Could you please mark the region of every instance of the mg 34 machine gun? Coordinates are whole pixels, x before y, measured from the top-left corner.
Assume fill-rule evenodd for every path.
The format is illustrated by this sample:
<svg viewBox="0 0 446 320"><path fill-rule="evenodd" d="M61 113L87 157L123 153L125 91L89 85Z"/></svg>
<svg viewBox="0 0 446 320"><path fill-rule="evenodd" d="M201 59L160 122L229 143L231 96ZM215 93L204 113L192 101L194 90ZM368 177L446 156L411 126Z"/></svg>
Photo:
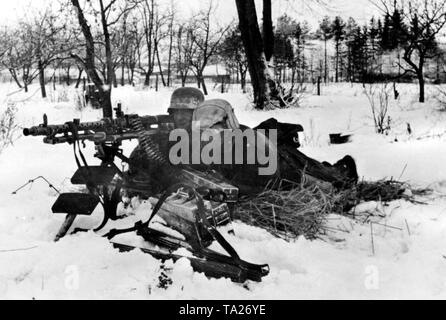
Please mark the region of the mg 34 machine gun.
<svg viewBox="0 0 446 320"><path fill-rule="evenodd" d="M44 136L44 143L51 144L67 143L72 145L78 169L71 179L72 184L86 186L86 193L61 193L52 208L53 213L66 214L66 218L56 237L56 241L65 236L74 222L77 215L91 215L100 202L104 210L103 222L93 231L99 233L104 230L109 220L118 220L117 209L124 193L137 194L147 197L154 207L148 221L140 221L130 228L108 230L101 235L111 240L119 234L134 232L150 243L156 245L160 250L137 248L161 260L177 260L184 257L173 252L183 247L192 252L192 256L183 256L189 259L194 270L205 274L210 277L227 277L236 282L244 282L248 280L259 281L269 273L269 267L265 265L258 265L243 261L216 228L231 221L231 211L237 200L238 190L213 171L204 172L185 167L171 165L167 159L168 141L169 132L175 127L171 115L148 116L126 115L118 104L115 119L107 118L94 122L81 122L76 119L61 125L49 125L45 114L42 125L24 129L24 136ZM137 139L139 143L138 148L143 151L148 161L151 172L147 172L138 162L132 161L133 155L126 157L121 148L123 141ZM94 142L96 151L95 157L101 160L101 164L97 166L88 165L80 147L87 141ZM159 214L167 226L181 233L184 237L174 237L155 228L150 223L156 214ZM226 254L217 253L207 247L216 240L227 252ZM123 172L115 163L116 157L129 165L129 171ZM137 249L133 246L112 242L115 247L122 251ZM153 172L164 177L163 181L153 181ZM86 231L76 228L73 232Z"/></svg>

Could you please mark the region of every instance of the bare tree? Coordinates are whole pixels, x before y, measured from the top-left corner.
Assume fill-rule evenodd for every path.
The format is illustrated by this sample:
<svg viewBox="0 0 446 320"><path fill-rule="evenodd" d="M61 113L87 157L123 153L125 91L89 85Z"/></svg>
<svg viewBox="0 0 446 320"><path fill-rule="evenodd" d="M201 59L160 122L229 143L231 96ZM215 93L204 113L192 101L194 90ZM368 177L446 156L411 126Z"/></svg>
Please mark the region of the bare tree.
<svg viewBox="0 0 446 320"><path fill-rule="evenodd" d="M239 27L242 35L243 43L248 60L249 70L251 81L254 91L254 102L257 109L263 109L270 104L271 95L279 100L281 105L285 102L277 95L281 91L278 85L273 81L267 61L266 51L270 49L267 33L272 32L270 22L272 13L271 0L264 0L264 6L263 17L264 25L267 30L264 30L264 39L259 28L255 0L235 0L239 21ZM313 0L313 1L303 3L311 8L310 3L323 6L327 6L328 0ZM292 1L286 1L290 3L290 7L295 8ZM265 49L265 42L268 47L268 49Z"/></svg>
<svg viewBox="0 0 446 320"><path fill-rule="evenodd" d="M23 31L19 29L10 29L4 31L2 38L2 47L6 49L3 53L1 61L3 67L7 69L19 88L24 88L26 93L28 90L28 86L34 77L29 78L29 73L33 64L32 54L33 50L31 46L24 40L27 38ZM38 75L35 73L34 78Z"/></svg>
<svg viewBox="0 0 446 320"><path fill-rule="evenodd" d="M189 73L191 69L190 62L191 58L194 54L196 47L194 43L192 35L193 31L190 26L179 25L178 28L176 38L175 56L176 68L178 73L181 80L182 87L184 87Z"/></svg>
<svg viewBox="0 0 446 320"><path fill-rule="evenodd" d="M4 32L2 47L6 49L2 57L2 65L8 69L12 77L20 88L24 88L27 93L29 84L38 76L43 99L47 97L45 86L45 69L54 62L64 59L72 47L71 34L64 21L58 17L56 13L51 11L48 7L45 11L36 13L31 19L24 18L19 22L17 27Z"/></svg>
<svg viewBox="0 0 446 320"><path fill-rule="evenodd" d="M143 31L145 43L145 55L146 59L145 68L141 60L144 54L140 51L139 56L140 56L139 63L139 67L145 74L145 79L144 83L146 86L150 85L150 78L153 72L154 68L155 52L153 43L156 36L155 31L156 26L154 22L155 18L155 0L144 0L138 7L141 13L142 22L143 26ZM144 49L142 48L139 49L142 50Z"/></svg>
<svg viewBox="0 0 446 320"><path fill-rule="evenodd" d="M150 80L157 63L161 72L161 63L159 55L159 46L162 39L167 36L163 29L169 19L169 14L162 12L160 12L159 7L155 0L142 0L138 6L140 12L143 31L144 46L140 47L138 67L145 75L145 84L146 86L150 85Z"/></svg>
<svg viewBox="0 0 446 320"><path fill-rule="evenodd" d="M229 69L234 70L237 74L237 78L240 77L240 81L243 92L246 92L246 76L248 69L248 65L246 55L243 48L240 44L242 41L240 32L238 28L232 28L227 34L227 35L222 43L219 53L222 58Z"/></svg>
<svg viewBox="0 0 446 320"><path fill-rule="evenodd" d="M10 37L10 33L8 29L9 28L5 26L0 29L0 42L1 46L0 53L0 61L4 61L1 59L3 59L12 46L12 42Z"/></svg>
<svg viewBox="0 0 446 320"><path fill-rule="evenodd" d="M207 9L201 11L193 20L192 27L190 28L192 40L196 46L196 50L192 51L195 53L190 58L190 64L197 80L198 86L202 86L203 91L206 96L208 94L203 74L204 70L208 64L210 58L216 54L219 46L229 28L229 26L224 27L213 30L211 21L215 12L215 6L211 0Z"/></svg>
<svg viewBox="0 0 446 320"><path fill-rule="evenodd" d="M272 18L272 4L271 0L263 0L263 21L262 28L263 36L265 47L265 54L267 61L270 61L274 53L274 32Z"/></svg>
<svg viewBox="0 0 446 320"><path fill-rule="evenodd" d="M391 121L388 115L391 89L387 83L379 84L375 84L370 84L364 85L364 92L369 102L371 109L372 116L374 121L374 125L376 133L383 134L388 134L388 132L391 128Z"/></svg>
<svg viewBox="0 0 446 320"><path fill-rule="evenodd" d="M169 15L169 21L168 32L167 30L169 41L168 49L168 53L167 80L167 86L171 86L171 78L172 60L174 44L174 39L175 35L174 24L176 16L176 9L173 1L172 0Z"/></svg>
<svg viewBox="0 0 446 320"><path fill-rule="evenodd" d="M117 25L112 30L113 35L112 42L115 49L113 53L113 57L115 72L120 68L121 78L121 85L124 86L127 80L130 85L134 84L134 79L135 71L138 65L139 59L139 55L143 46L143 41L144 35L139 23L140 17L135 11L128 11Z"/></svg>
<svg viewBox="0 0 446 320"><path fill-rule="evenodd" d="M254 0L236 0L236 4L239 18L239 27L241 32L243 43L247 57L251 81L254 91L254 102L257 109L264 109L269 103L271 90L270 85L272 79L268 69L263 40L259 28L255 2Z"/></svg>
<svg viewBox="0 0 446 320"><path fill-rule="evenodd" d="M16 115L17 111L15 104L8 104L6 110L2 113L0 113L0 155L3 149L13 144L18 137L20 128L18 124Z"/></svg>
<svg viewBox="0 0 446 320"><path fill-rule="evenodd" d="M33 43L35 50L35 56L37 60L37 66L42 97L46 98L45 79L45 69L52 64L61 62L67 59L71 50L77 46L74 37L74 32L57 14L52 12L49 9L42 14L36 16L32 24L34 27L31 29L32 35L30 39ZM67 73L67 81L69 81L69 71L71 67L71 61L67 61L66 65Z"/></svg>
<svg viewBox="0 0 446 320"><path fill-rule="evenodd" d="M124 61L127 71L128 75L127 76L129 84L134 84L134 78L135 70L137 66L138 62L138 55L139 49L142 45L143 39L143 33L139 31L137 18L138 17L134 16L131 25L131 27L128 32L128 45L126 53L126 58Z"/></svg>
<svg viewBox="0 0 446 320"><path fill-rule="evenodd" d="M104 117L112 117L112 109L111 96L112 84L115 74L114 72L115 66L113 59L113 53L112 42L110 32L110 28L120 21L123 16L129 11L136 7L137 2L112 0L108 1L104 0L88 1L85 3L88 7L92 16L100 21L100 36L103 40L102 45L105 51L105 68L102 79L97 69L95 58L97 57L95 45L96 43L92 30L91 25L88 21L85 7L81 6L79 0L70 0L76 12L78 21L85 39L85 45L86 53L84 58L74 54L74 57L82 64L90 79L95 85L100 94Z"/></svg>
<svg viewBox="0 0 446 320"><path fill-rule="evenodd" d="M330 18L327 16L325 16L319 25L319 30L318 28L317 34L320 39L324 41L324 82L327 83L328 81L328 58L327 47L327 43L332 37L332 28Z"/></svg>
<svg viewBox="0 0 446 320"><path fill-rule="evenodd" d="M419 83L419 102L425 102L425 86L424 69L427 60L436 57L437 37L444 27L446 23L446 2L442 0L414 0L410 1L396 0L381 0L373 2L386 14L392 15L397 10L402 14L404 26L400 32L404 39L401 39L403 50L403 59L407 65L399 66L404 70L404 74L411 73L415 74Z"/></svg>
<svg viewBox="0 0 446 320"><path fill-rule="evenodd" d="M114 80L114 86L116 87L118 83L117 79L116 72L119 67L121 68L121 86L125 86L125 74L126 60L132 56L129 52L133 39L130 34L131 25L129 26L129 12L126 13L121 20L112 31L113 35L112 40L113 45L116 50L114 52L114 68L115 73Z"/></svg>
<svg viewBox="0 0 446 320"><path fill-rule="evenodd" d="M156 16L156 23L158 31L158 36L155 40L155 49L159 72L164 87L165 86L167 85L164 75L164 72L162 66L160 52L162 48L161 44L164 39L169 36L169 32L168 28L166 29L165 27L170 25L171 24L171 20L170 13L162 13L164 14L157 13Z"/></svg>

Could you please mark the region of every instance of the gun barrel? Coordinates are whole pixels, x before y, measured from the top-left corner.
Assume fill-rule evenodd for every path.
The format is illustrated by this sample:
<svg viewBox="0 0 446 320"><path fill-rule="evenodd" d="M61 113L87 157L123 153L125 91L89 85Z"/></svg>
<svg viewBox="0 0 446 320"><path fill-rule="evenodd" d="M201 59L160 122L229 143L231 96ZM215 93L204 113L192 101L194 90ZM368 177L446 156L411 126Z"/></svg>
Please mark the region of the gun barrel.
<svg viewBox="0 0 446 320"><path fill-rule="evenodd" d="M108 133L109 129L116 127L123 129L129 129L130 127L128 119L132 117L139 117L136 115L130 115L122 118L112 119L106 118L98 121L88 122L77 122L76 127L78 131L92 131L96 132L100 131L104 131ZM58 134L66 134L71 132L72 126L68 123L58 125L41 125L23 129L24 136L54 136ZM152 125L172 123L173 119L168 115L158 115L156 116L141 116L141 121L146 129L150 129Z"/></svg>
<svg viewBox="0 0 446 320"><path fill-rule="evenodd" d="M53 125L49 126L36 126L28 128L24 128L23 131L24 136L46 136L51 134L55 134L68 132L69 128L68 125Z"/></svg>

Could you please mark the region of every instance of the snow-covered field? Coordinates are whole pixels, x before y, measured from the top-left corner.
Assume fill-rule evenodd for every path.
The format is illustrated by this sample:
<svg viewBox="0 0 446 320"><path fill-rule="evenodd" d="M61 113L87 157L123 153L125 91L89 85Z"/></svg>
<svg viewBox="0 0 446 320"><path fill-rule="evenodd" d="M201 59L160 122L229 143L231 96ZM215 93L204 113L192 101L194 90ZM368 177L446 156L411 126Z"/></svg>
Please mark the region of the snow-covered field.
<svg viewBox="0 0 446 320"><path fill-rule="evenodd" d="M40 138L22 137L0 154L0 299L116 299L313 299L446 298L446 112L441 112L435 99L436 87L428 87L429 99L425 105L417 103L417 89L415 85L400 85L401 100L392 102L390 113L393 127L388 136L375 135L369 106L361 85L342 84L324 87L322 97L307 94L300 108L263 112L253 111L246 96L235 91L228 94L211 93L211 97L221 97L230 101L240 122L252 126L272 116L280 121L298 123L305 127L302 151L315 159L333 162L349 153L356 159L360 176L369 181L392 177L411 183L414 187L431 188L433 194L417 200L427 203L422 205L398 200L383 208L379 203L362 204L362 210L377 210L386 215L373 225L373 247L370 224L363 224L333 215L329 220L330 226L343 231L332 232L325 240L309 241L303 238L290 243L275 238L263 230L237 222L233 223L235 235L224 234L244 260L269 264L272 272L260 283L235 284L226 279L207 279L204 275L193 272L187 260L166 264L172 283L167 289L158 288L159 277L163 271L159 261L138 251L119 253L107 241L91 232L69 236L57 243L51 242L64 217L51 214L51 207L58 195L42 181L37 181L13 196L11 191L41 174L62 191L72 190L69 180L76 168L71 146L67 145L52 146L43 144ZM46 101L33 94L37 88L31 88L30 94L9 94L17 89L4 83L0 88L0 114L12 103L18 108L17 120L21 127L40 124L43 112L47 114L50 123L62 123L77 117L83 121L100 119L101 112L89 109L75 111L73 92L65 89L67 99L57 99L63 90L52 92ZM114 101L122 101L125 112L143 114L165 114L172 90L158 92L120 88L114 91ZM328 143L328 133L351 132L354 140L348 144L333 146ZM78 218L75 225L80 227L95 226L102 219L99 208L92 217ZM144 203L138 211L139 215L150 215L150 206ZM94 152L93 144L88 144L84 152L90 160ZM127 153L135 146L134 142L125 145ZM406 132L408 122L413 130L411 136ZM123 239L136 243L140 239Z"/></svg>

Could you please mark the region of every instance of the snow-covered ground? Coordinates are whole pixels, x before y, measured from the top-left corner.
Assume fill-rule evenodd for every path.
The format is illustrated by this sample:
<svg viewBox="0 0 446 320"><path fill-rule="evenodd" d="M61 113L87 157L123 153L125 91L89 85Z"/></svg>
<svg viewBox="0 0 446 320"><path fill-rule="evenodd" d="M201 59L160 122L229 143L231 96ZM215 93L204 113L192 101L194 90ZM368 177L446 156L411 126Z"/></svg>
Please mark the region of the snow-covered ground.
<svg viewBox="0 0 446 320"><path fill-rule="evenodd" d="M385 207L376 202L362 205L363 210L377 210L386 215L373 225L373 247L370 225L336 216L329 217L330 226L340 230L329 234L325 240L309 241L303 238L290 243L275 238L266 231L237 222L233 223L235 235L224 234L244 260L269 264L272 272L260 283L235 284L226 279L208 279L204 275L193 272L187 259L165 264L173 283L166 289L158 288L159 277L163 271L159 261L138 251L119 253L107 241L91 232L69 236L56 243L52 241L64 217L52 214L50 209L58 194L42 181L37 181L14 195L12 191L37 176L44 176L60 190L72 190L69 180L76 168L71 146L67 145L44 145L40 138L22 137L0 154L0 298L47 299L115 299L309 299L446 298L446 112L441 112L435 99L436 87L428 87L429 97L427 104L417 104L416 85L400 85L400 101L392 101L389 114L392 120L392 129L387 137L375 134L369 106L361 85L342 84L324 87L322 97L307 94L300 108L263 112L253 111L246 96L236 91L227 94L211 93L211 97L221 97L230 101L240 122L252 126L272 116L280 121L298 123L305 127L302 151L315 159L333 162L349 153L356 159L360 176L369 181L392 177L411 183L414 187L431 188L433 193L419 200L425 205L396 201ZM74 108L74 92L62 88L45 101L38 97L37 87L32 87L29 94L9 94L17 89L4 83L0 88L0 115L8 105L15 104L18 110L17 120L21 127L39 124L43 113L47 113L50 123L63 123L73 118L79 118L83 121L100 119L100 112L89 109L78 111ZM114 91L114 101L122 101L125 112L143 114L165 114L172 90L156 92L125 87ZM328 143L328 133L353 133L352 143L334 146ZM92 217L78 218L76 225L82 227L95 226L102 219L99 208ZM138 215L149 215L151 206L142 204ZM87 143L85 154L91 160L95 148ZM133 142L125 145L127 153L135 146ZM406 132L408 122L413 130L411 136ZM134 242L140 239L126 239Z"/></svg>

